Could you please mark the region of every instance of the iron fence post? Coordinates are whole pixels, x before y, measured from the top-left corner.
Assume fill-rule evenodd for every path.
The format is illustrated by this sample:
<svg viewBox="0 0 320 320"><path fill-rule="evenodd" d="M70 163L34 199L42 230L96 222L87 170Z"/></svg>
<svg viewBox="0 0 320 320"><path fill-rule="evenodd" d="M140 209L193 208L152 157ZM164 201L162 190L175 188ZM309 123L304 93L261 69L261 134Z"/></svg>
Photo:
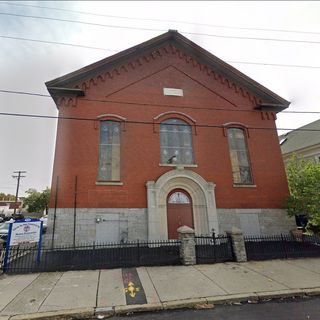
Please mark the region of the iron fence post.
<svg viewBox="0 0 320 320"><path fill-rule="evenodd" d="M281 234L281 240L285 256L286 259L288 259L288 254L286 245L282 232Z"/></svg>
<svg viewBox="0 0 320 320"><path fill-rule="evenodd" d="M138 261L139 266L140 264L140 251L139 238L137 241L137 249Z"/></svg>
<svg viewBox="0 0 320 320"><path fill-rule="evenodd" d="M214 251L214 259L215 263L217 261L216 252L216 238L215 233L213 228L212 230L213 245Z"/></svg>
<svg viewBox="0 0 320 320"><path fill-rule="evenodd" d="M12 229L12 223L9 224L8 237L7 235L6 249L4 258L3 267L3 272L6 272L8 267L8 261L10 253L10 244Z"/></svg>
<svg viewBox="0 0 320 320"><path fill-rule="evenodd" d="M20 244L17 246L17 248L15 252L15 257L14 255L13 260L17 260L19 258ZM14 271L16 267L13 267L13 269ZM30 259L28 259L27 261L28 263Z"/></svg>
<svg viewBox="0 0 320 320"><path fill-rule="evenodd" d="M51 248L54 248L54 244L55 238L54 240L55 235L56 221L56 215L58 199L59 183L59 176L57 176L56 183L55 198L54 203L54 207L53 224L52 235L51 244Z"/></svg>

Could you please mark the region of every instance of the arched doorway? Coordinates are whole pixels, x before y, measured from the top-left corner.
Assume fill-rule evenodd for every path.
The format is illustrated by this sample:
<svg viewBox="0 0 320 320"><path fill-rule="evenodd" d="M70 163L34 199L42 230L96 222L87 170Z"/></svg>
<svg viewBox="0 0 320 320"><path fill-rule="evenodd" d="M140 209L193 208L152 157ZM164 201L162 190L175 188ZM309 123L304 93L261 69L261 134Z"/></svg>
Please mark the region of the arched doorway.
<svg viewBox="0 0 320 320"><path fill-rule="evenodd" d="M186 191L182 189L174 189L168 194L167 199L167 212L168 234L168 239L178 239L178 235L177 230L180 227L184 225L194 228L192 202L190 195Z"/></svg>
<svg viewBox="0 0 320 320"><path fill-rule="evenodd" d="M192 201L193 220L195 233L198 234L209 235L210 230L214 229L218 235L219 228L215 198L215 184L204 180L200 175L190 170L179 168L167 172L162 175L155 181L147 181L146 185L147 189L147 205L148 237L149 241L162 239L164 240L168 239L168 229L167 206L168 195L176 189L181 189L187 193Z"/></svg>

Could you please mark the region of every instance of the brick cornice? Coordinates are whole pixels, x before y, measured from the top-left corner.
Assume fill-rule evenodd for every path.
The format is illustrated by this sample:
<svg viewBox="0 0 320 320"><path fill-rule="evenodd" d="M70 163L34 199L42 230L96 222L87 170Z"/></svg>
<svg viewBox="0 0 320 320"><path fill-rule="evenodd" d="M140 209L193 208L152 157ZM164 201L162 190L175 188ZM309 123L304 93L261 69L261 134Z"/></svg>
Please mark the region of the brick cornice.
<svg viewBox="0 0 320 320"><path fill-rule="evenodd" d="M215 81L217 81L221 84L229 89L234 90L234 92L249 100L253 106L255 106L263 102L260 98L253 94L246 88L237 83L231 79L226 77L210 66L202 63L197 59L170 43L162 47L156 49L150 52L123 63L117 66L114 66L106 71L101 72L89 78L74 86L74 88L81 89L86 92L93 86L99 85L99 83L103 83L109 79L113 79L118 76L136 69L155 60L157 60L167 55L173 55L184 61Z"/></svg>

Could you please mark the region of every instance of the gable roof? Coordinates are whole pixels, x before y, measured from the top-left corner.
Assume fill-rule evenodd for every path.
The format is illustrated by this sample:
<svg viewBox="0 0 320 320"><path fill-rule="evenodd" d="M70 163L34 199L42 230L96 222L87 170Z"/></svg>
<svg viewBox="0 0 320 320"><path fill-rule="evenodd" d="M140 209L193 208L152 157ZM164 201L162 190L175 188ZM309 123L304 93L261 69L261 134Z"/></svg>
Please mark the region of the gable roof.
<svg viewBox="0 0 320 320"><path fill-rule="evenodd" d="M282 153L285 154L289 153L309 147L320 144L320 119L301 127L296 130L291 131L283 135L279 136L279 141L280 139Z"/></svg>
<svg viewBox="0 0 320 320"><path fill-rule="evenodd" d="M183 51L198 61L200 61L225 78L232 80L235 84L245 88L254 95L256 95L262 102L256 108L268 111L281 111L289 106L290 102L287 101L225 62L199 46L182 35L175 30L169 30L169 31L152 39L125 50L75 71L45 83L50 94L54 99L57 95L66 94L73 94L77 96L84 96L84 90L74 87L83 80L98 74L103 70L107 70L113 67L118 67L122 64L133 58L138 57L146 53L151 53L155 50L166 45L171 44Z"/></svg>

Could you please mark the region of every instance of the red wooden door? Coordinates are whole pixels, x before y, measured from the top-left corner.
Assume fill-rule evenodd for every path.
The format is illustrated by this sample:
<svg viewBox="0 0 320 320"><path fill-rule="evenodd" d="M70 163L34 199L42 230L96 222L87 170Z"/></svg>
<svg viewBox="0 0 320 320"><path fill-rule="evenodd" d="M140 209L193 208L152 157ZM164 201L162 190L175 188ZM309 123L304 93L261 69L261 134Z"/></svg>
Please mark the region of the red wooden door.
<svg viewBox="0 0 320 320"><path fill-rule="evenodd" d="M167 201L167 210L168 232L168 239L178 239L177 229L181 226L185 225L194 228L193 219L192 205L191 198L187 192L181 189L175 189L168 194Z"/></svg>

